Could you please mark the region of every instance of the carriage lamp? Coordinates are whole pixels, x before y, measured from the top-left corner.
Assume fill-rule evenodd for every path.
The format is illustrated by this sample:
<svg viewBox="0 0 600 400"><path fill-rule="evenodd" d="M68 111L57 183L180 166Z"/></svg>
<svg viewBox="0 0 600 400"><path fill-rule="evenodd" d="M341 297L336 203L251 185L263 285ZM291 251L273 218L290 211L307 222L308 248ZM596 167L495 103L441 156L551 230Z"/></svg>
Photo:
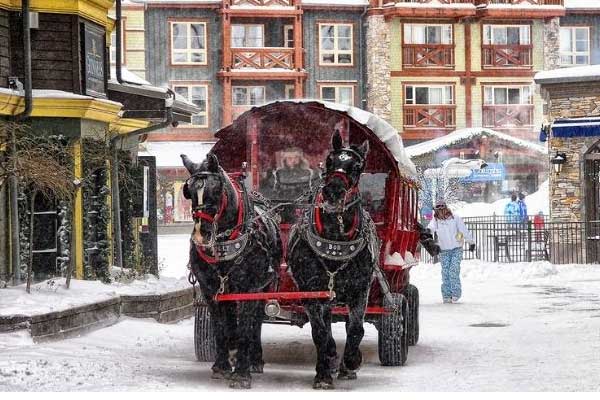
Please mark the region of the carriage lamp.
<svg viewBox="0 0 600 400"><path fill-rule="evenodd" d="M555 156L550 160L551 164L553 164L554 170L557 175L561 173L563 166L567 161L567 157L565 153L558 153L558 151L557 151Z"/></svg>
<svg viewBox="0 0 600 400"><path fill-rule="evenodd" d="M281 312L281 308L277 300L271 300L266 303L266 304L264 309L265 313L269 318L273 318L278 316Z"/></svg>

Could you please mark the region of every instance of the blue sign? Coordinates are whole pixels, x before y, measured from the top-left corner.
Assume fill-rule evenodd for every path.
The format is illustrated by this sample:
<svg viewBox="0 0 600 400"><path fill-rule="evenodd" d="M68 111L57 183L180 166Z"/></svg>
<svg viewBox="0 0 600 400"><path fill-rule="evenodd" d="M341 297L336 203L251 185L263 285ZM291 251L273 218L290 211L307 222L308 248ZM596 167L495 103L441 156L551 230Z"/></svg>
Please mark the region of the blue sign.
<svg viewBox="0 0 600 400"><path fill-rule="evenodd" d="M472 170L472 174L461 181L465 182L480 182L501 181L505 180L506 173L504 165L501 163L489 163L485 168Z"/></svg>

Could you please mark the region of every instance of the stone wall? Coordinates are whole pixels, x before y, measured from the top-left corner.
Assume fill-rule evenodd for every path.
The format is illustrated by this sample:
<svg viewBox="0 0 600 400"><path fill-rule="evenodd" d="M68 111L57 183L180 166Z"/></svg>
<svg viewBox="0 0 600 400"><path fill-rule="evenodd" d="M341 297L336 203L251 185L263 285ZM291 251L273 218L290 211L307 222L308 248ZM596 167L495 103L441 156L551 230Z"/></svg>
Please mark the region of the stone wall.
<svg viewBox="0 0 600 400"><path fill-rule="evenodd" d="M592 145L598 141L599 137L577 137L573 138L551 138L549 149L549 158L553 157L557 152L566 153L568 160L559 176L552 171L550 178L550 211L552 219L558 221L585 221L585 196L584 157ZM550 120L568 117L583 117L600 116L600 81L595 82L569 83L544 85L544 96L547 102Z"/></svg>
<svg viewBox="0 0 600 400"><path fill-rule="evenodd" d="M367 104L367 110L375 114L389 122L391 117L391 98L390 69L390 39L391 41L390 27L382 15L372 15L367 17L366 44L367 88L366 92Z"/></svg>
<svg viewBox="0 0 600 400"><path fill-rule="evenodd" d="M560 47L559 41L560 35L560 21L558 17L550 19L544 23L543 36L543 42L544 66L544 70L550 70L560 68L560 55L559 51Z"/></svg>

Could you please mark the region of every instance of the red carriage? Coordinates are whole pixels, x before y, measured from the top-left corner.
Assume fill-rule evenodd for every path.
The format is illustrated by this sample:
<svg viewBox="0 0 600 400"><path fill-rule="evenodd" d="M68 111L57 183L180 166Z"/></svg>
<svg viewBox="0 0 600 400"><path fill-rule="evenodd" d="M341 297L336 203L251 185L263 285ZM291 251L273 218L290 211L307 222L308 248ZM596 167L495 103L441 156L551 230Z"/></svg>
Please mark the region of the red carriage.
<svg viewBox="0 0 600 400"><path fill-rule="evenodd" d="M415 345L419 336L419 297L417 288L409 282L409 271L417 262L416 258L419 236L417 225L417 186L414 178L415 168L404 152L401 141L396 130L383 120L372 114L353 107L310 100L291 100L271 103L245 112L230 125L215 133L218 140L213 149L225 171L233 177L245 177L246 188L259 192L274 204L288 204L280 207L281 223L281 238L285 248L290 229L298 213L302 212L303 204L289 204L312 185L319 175L320 167L328 152L331 133L337 129L348 143L360 143L368 139L370 150L359 186L364 206L374 221L382 245L379 260L391 293L403 299L404 308L392 310L387 306L380 278L373 280L365 318L379 329L379 358L383 365L402 365L406 360L409 345ZM268 293L236 293L217 295L217 301L265 301L265 323L287 323L302 327L308 320L300 303L303 298L329 298L330 292L298 292L284 261L278 271L279 278ZM201 361L212 361L216 355L208 308L199 303L196 311L195 338L196 357ZM346 307L333 307L334 320L343 321L347 311ZM289 167L296 167L297 173L291 173ZM282 172L287 168L287 176Z"/></svg>

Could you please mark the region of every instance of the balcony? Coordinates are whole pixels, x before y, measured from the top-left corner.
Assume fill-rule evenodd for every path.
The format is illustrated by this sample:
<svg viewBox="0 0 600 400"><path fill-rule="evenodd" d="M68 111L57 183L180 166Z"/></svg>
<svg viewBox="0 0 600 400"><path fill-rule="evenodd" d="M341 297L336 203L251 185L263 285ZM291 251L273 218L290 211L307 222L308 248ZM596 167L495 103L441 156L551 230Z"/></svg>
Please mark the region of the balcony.
<svg viewBox="0 0 600 400"><path fill-rule="evenodd" d="M454 68L454 45L446 44L403 44L403 54L402 59L404 68Z"/></svg>
<svg viewBox="0 0 600 400"><path fill-rule="evenodd" d="M485 43L482 47L482 58L483 68L532 68L532 45L486 45Z"/></svg>
<svg viewBox="0 0 600 400"><path fill-rule="evenodd" d="M476 0L474 3L477 5L488 5L492 4L505 5L517 5L519 4L538 5L563 6L563 0Z"/></svg>
<svg viewBox="0 0 600 400"><path fill-rule="evenodd" d="M500 129L519 128L531 128L533 125L533 117L534 105L483 105L483 125L484 127Z"/></svg>
<svg viewBox="0 0 600 400"><path fill-rule="evenodd" d="M290 7L294 6L294 0L231 0L231 6L254 6L259 7L280 6L285 6Z"/></svg>
<svg viewBox="0 0 600 400"><path fill-rule="evenodd" d="M455 128L455 105L404 105L404 128L435 128L440 129Z"/></svg>
<svg viewBox="0 0 600 400"><path fill-rule="evenodd" d="M295 69L294 56L294 48L280 48L271 47L267 48L231 48L232 60L232 69L246 69L259 70L276 68L280 69L284 69L292 71Z"/></svg>
<svg viewBox="0 0 600 400"><path fill-rule="evenodd" d="M474 3L475 0L379 0L370 0L371 8L380 8L382 14L388 17L406 17L429 18L460 18L474 16L476 15L476 9Z"/></svg>

